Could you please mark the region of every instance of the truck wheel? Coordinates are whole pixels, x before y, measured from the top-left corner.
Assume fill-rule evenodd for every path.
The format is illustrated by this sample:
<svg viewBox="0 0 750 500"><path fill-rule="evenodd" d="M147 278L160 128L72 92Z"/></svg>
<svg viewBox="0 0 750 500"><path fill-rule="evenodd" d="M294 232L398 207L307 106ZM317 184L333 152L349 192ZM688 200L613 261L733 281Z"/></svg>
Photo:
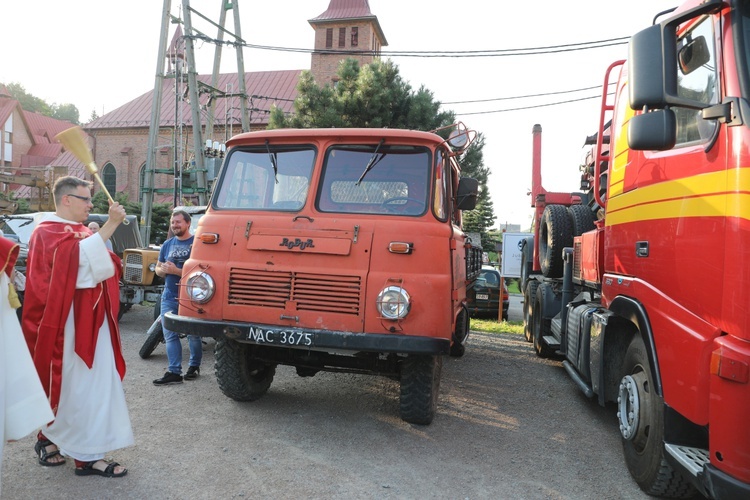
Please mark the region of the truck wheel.
<svg viewBox="0 0 750 500"><path fill-rule="evenodd" d="M618 409L617 415L621 434L625 461L632 476L643 491L650 495L689 498L695 494L694 488L666 462L664 447L664 401L656 392L644 343L639 334L632 339L625 356L617 401Z"/></svg>
<svg viewBox="0 0 750 500"><path fill-rule="evenodd" d="M546 293L546 289L550 286L545 283L541 283L537 288L533 304L532 319L532 339L535 350L538 356L544 358L549 358L555 356L555 350L544 343L543 338L545 336L552 335L551 328L551 319L544 318L544 301Z"/></svg>
<svg viewBox="0 0 750 500"><path fill-rule="evenodd" d="M251 359L249 345L226 339L217 339L215 347L215 374L220 389L227 396L237 401L254 401L264 395L268 390L273 380L276 368L276 364L265 364Z"/></svg>
<svg viewBox="0 0 750 500"><path fill-rule="evenodd" d="M595 215L588 206L582 205L572 205L567 208L570 217L572 229L572 236L574 237L579 236L584 233L595 229Z"/></svg>
<svg viewBox="0 0 750 500"><path fill-rule="evenodd" d="M423 425L431 424L436 411L442 365L442 355L410 355L402 362L400 380L400 416L406 422Z"/></svg>
<svg viewBox="0 0 750 500"><path fill-rule="evenodd" d="M524 336L527 342L532 342L533 340L532 330L533 312L533 305L536 298L536 291L540 283L536 280L532 280L527 283L524 293L523 315L524 321Z"/></svg>
<svg viewBox="0 0 750 500"><path fill-rule="evenodd" d="M147 332L147 338L139 352L139 356L143 359L147 359L159 344L164 341L163 331L160 316L158 316Z"/></svg>
<svg viewBox="0 0 750 500"><path fill-rule="evenodd" d="M562 252L563 248L572 246L573 241L571 223L567 208L562 205L548 205L543 212L539 232L539 252L540 266L544 276L552 278L562 277L563 267L563 259Z"/></svg>
<svg viewBox="0 0 750 500"><path fill-rule="evenodd" d="M450 348L450 356L455 357L462 357L465 352L465 343L468 337L470 329L470 323L468 309L463 305L462 308L458 315L456 322L456 330L454 334Z"/></svg>
<svg viewBox="0 0 750 500"><path fill-rule="evenodd" d="M526 237L522 242L520 280L520 286L523 291L529 279L533 272L533 237Z"/></svg>

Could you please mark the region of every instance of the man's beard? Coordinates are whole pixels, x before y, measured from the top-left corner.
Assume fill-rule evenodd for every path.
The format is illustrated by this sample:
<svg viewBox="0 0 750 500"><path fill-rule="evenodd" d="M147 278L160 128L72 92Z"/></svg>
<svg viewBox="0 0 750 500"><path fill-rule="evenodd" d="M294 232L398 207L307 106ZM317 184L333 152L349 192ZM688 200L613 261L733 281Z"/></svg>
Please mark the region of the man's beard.
<svg viewBox="0 0 750 500"><path fill-rule="evenodd" d="M176 237L180 237L184 235L185 234L185 230L181 229L176 229L178 230L173 229L173 233Z"/></svg>

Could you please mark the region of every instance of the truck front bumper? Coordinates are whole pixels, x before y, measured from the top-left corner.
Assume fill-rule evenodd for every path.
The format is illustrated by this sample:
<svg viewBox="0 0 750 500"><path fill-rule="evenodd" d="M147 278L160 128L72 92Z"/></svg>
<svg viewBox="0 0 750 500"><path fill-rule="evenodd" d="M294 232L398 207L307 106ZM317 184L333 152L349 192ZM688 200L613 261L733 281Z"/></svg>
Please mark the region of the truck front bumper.
<svg viewBox="0 0 750 500"><path fill-rule="evenodd" d="M329 350L359 352L372 352L414 354L449 354L451 340L431 337L390 334L359 333L343 331L322 330L238 322L204 320L167 313L163 318L165 328L175 332L197 336L230 339L241 342L272 347L319 350Z"/></svg>

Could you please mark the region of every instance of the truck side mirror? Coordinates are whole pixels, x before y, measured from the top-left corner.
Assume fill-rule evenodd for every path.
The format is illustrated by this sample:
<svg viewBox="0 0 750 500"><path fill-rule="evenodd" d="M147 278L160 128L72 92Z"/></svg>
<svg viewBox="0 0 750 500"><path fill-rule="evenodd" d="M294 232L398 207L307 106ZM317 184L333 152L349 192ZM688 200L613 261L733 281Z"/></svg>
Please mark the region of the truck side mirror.
<svg viewBox="0 0 750 500"><path fill-rule="evenodd" d="M708 49L699 45L706 40L692 40L682 47L679 54L677 50L677 28L684 22L716 11L724 7L724 0L707 0L700 4L660 23L647 28L632 36L628 47L628 82L630 107L634 110L661 108L668 106L680 106L695 109L702 109L710 106L698 100L677 96L678 68L685 74L695 69L706 61L700 62L710 55Z"/></svg>
<svg viewBox="0 0 750 500"><path fill-rule="evenodd" d="M457 208L460 210L472 210L476 207L479 188L479 183L477 179L466 177L462 177L459 181L457 196Z"/></svg>
<svg viewBox="0 0 750 500"><path fill-rule="evenodd" d="M674 147L676 143L676 119L674 111L668 108L637 115L631 118L627 133L628 145L632 150L668 150Z"/></svg>

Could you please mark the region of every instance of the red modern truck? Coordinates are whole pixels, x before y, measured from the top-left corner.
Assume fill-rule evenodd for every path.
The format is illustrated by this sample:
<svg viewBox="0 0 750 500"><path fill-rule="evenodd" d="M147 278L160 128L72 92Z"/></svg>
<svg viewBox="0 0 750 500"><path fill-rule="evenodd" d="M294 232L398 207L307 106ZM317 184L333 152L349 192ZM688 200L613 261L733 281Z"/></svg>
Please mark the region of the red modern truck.
<svg viewBox="0 0 750 500"><path fill-rule="evenodd" d="M582 169L580 192L547 192L541 184L541 126L533 126L532 206L535 210L534 236L522 241L525 331L540 357L560 357L567 372L588 397L616 406L625 460L633 478L647 494L685 498L699 492L711 498L750 498L750 199L750 1L694 0L656 17L652 26L631 37L628 60L611 64L605 75L598 132L587 141L593 147ZM610 83L617 83L610 98Z"/></svg>
<svg viewBox="0 0 750 500"><path fill-rule="evenodd" d="M400 380L400 417L408 422L429 425L435 414L443 355L462 356L470 327L465 292L481 271L481 247L473 246L461 228L461 211L475 207L478 190L477 180L461 176L458 156L470 145L475 133L462 126L437 133L391 129L285 129L245 133L232 138L207 211L199 222L190 259L183 268L179 315L166 314L164 326L177 332L216 337L216 376L221 391L235 400L252 401L267 393L278 365L294 366L299 376L312 376L322 370L378 374Z"/></svg>

